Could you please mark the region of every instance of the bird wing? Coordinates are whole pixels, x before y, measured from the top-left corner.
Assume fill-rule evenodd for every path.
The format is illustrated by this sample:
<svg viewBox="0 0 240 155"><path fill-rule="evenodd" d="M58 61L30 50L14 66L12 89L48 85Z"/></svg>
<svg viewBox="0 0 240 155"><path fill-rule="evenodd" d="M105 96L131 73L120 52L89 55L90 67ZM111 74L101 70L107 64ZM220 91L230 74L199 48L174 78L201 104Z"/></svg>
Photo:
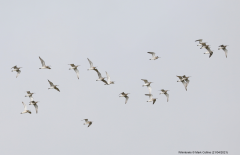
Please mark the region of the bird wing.
<svg viewBox="0 0 240 155"><path fill-rule="evenodd" d="M166 93L165 94L167 98L167 103L169 100L169 95L170 94Z"/></svg>
<svg viewBox="0 0 240 155"><path fill-rule="evenodd" d="M186 88L187 87L190 81L191 80L185 79L186 84Z"/></svg>
<svg viewBox="0 0 240 155"><path fill-rule="evenodd" d="M23 101L22 103L24 106L24 110L27 110L27 107L25 103Z"/></svg>
<svg viewBox="0 0 240 155"><path fill-rule="evenodd" d="M105 79L101 80L106 84L108 85L107 81Z"/></svg>
<svg viewBox="0 0 240 155"><path fill-rule="evenodd" d="M53 88L60 92L59 88L57 88L56 86Z"/></svg>
<svg viewBox="0 0 240 155"><path fill-rule="evenodd" d="M208 53L211 55L209 55L209 59L213 54L213 52L212 51Z"/></svg>
<svg viewBox="0 0 240 155"><path fill-rule="evenodd" d="M88 127L93 123L91 122L90 120Z"/></svg>
<svg viewBox="0 0 240 155"><path fill-rule="evenodd" d="M84 120L86 122L89 120L87 119L83 119L82 122Z"/></svg>
<svg viewBox="0 0 240 155"><path fill-rule="evenodd" d="M125 95L125 93L123 92L119 94Z"/></svg>
<svg viewBox="0 0 240 155"><path fill-rule="evenodd" d="M93 63L87 58L89 62L91 69L93 67Z"/></svg>
<svg viewBox="0 0 240 155"><path fill-rule="evenodd" d="M155 57L155 52L146 52L153 55L151 56L154 57Z"/></svg>
<svg viewBox="0 0 240 155"><path fill-rule="evenodd" d="M140 79L142 80L146 83L148 83L148 80L144 79Z"/></svg>
<svg viewBox="0 0 240 155"><path fill-rule="evenodd" d="M126 100L125 99L125 104L126 104L129 98L128 96L125 96Z"/></svg>
<svg viewBox="0 0 240 155"><path fill-rule="evenodd" d="M25 91L28 93L26 94L31 94L30 91Z"/></svg>
<svg viewBox="0 0 240 155"><path fill-rule="evenodd" d="M225 53L227 59L228 50L225 48L223 48L223 49Z"/></svg>
<svg viewBox="0 0 240 155"><path fill-rule="evenodd" d="M74 70L76 73L79 80L79 71L76 67Z"/></svg>
<svg viewBox="0 0 240 155"><path fill-rule="evenodd" d="M16 69L17 67L18 66L13 66L11 69L13 68Z"/></svg>
<svg viewBox="0 0 240 155"><path fill-rule="evenodd" d="M38 113L38 106L35 102L34 106L36 110L36 113Z"/></svg>
<svg viewBox="0 0 240 155"><path fill-rule="evenodd" d="M153 104L157 101L155 100L157 99L153 100Z"/></svg>
<svg viewBox="0 0 240 155"><path fill-rule="evenodd" d="M202 39L199 39L194 42L200 41L199 42L199 43L202 42Z"/></svg>
<svg viewBox="0 0 240 155"><path fill-rule="evenodd" d="M39 55L39 58L41 62L42 66L45 66L45 62Z"/></svg>
<svg viewBox="0 0 240 155"><path fill-rule="evenodd" d="M110 85L110 77L106 71L107 79L107 81Z"/></svg>
<svg viewBox="0 0 240 155"><path fill-rule="evenodd" d="M182 76L176 76L181 80L182 78Z"/></svg>
<svg viewBox="0 0 240 155"><path fill-rule="evenodd" d="M182 81L182 83L184 86L187 91L187 85L185 81Z"/></svg>
<svg viewBox="0 0 240 155"><path fill-rule="evenodd" d="M150 95L152 90L150 85L148 85L147 87L149 90Z"/></svg>
<svg viewBox="0 0 240 155"><path fill-rule="evenodd" d="M71 65L72 67L76 67L75 66L74 64L68 64Z"/></svg>
<svg viewBox="0 0 240 155"><path fill-rule="evenodd" d="M21 72L21 70L17 70L17 74L16 79L18 77Z"/></svg>
<svg viewBox="0 0 240 155"><path fill-rule="evenodd" d="M99 79L102 78L101 74L97 69L93 69L97 72Z"/></svg>
<svg viewBox="0 0 240 155"><path fill-rule="evenodd" d="M54 84L50 81L48 79L48 81L50 85L50 86L54 86Z"/></svg>

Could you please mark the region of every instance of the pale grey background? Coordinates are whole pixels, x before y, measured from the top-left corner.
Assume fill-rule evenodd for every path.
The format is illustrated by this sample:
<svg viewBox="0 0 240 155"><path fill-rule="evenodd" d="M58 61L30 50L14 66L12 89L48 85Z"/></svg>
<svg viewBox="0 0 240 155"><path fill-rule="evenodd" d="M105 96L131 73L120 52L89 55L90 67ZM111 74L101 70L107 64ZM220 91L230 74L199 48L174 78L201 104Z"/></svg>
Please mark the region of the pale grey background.
<svg viewBox="0 0 240 155"><path fill-rule="evenodd" d="M164 154L169 155L178 154L178 151L227 151L233 155L239 154L240 130L239 115L239 96L240 76L239 72L240 40L239 1L198 1L184 0L180 1L138 0L123 0L119 1L107 0L67 0L10 1L0 0L0 12L1 90L1 107L0 111L1 133L0 140L1 154L8 155L44 155L76 155L80 154L91 155L157 155ZM105 86L102 82L96 82L97 74L93 71L87 71L89 64L86 58L90 58L104 76L107 71L116 85ZM33 113L21 115L23 108L22 101L29 104L29 98L24 97L27 90L35 92L34 99L40 101L38 115L33 106L27 106ZM142 87L142 77L152 81L153 96L159 99L154 105L146 102L149 98L143 94L148 93L147 87ZM208 55L204 55L205 49L201 50L196 46L195 39L203 39L210 44L215 53L209 60ZM187 93L181 83L177 83L177 75L184 75L192 76ZM79 64L80 80L78 80L74 71L69 71L69 63ZM39 70L40 65L39 55L45 60L46 64L52 66L52 70ZM220 44L228 45L229 55L226 59L224 52L216 50ZM20 75L16 80L16 72L12 73L10 68L16 65L23 67ZM55 90L48 90L49 86L47 79L59 85L60 93ZM159 89L169 89L170 101L166 103L166 97L159 94ZM131 94L128 103L124 104L125 99L117 96L123 91ZM153 50L161 58L155 61L150 61L151 55L146 53ZM81 120L87 118L95 122L91 127L84 126Z"/></svg>

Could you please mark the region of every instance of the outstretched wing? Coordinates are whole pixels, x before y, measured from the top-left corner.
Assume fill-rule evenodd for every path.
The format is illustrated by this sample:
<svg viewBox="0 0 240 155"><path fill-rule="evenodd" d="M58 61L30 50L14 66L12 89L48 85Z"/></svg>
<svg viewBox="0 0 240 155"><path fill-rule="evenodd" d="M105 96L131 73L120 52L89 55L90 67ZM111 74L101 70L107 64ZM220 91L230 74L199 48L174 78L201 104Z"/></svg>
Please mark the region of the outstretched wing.
<svg viewBox="0 0 240 155"><path fill-rule="evenodd" d="M71 65L72 67L76 67L75 66L74 64L68 64Z"/></svg>
<svg viewBox="0 0 240 155"><path fill-rule="evenodd" d="M23 101L22 103L24 106L24 110L27 110L27 107L25 103Z"/></svg>
<svg viewBox="0 0 240 155"><path fill-rule="evenodd" d="M107 85L108 85L107 81L105 79L101 80Z"/></svg>
<svg viewBox="0 0 240 155"><path fill-rule="evenodd" d="M41 62L42 66L45 66L45 62L39 55L39 58Z"/></svg>
<svg viewBox="0 0 240 155"><path fill-rule="evenodd" d="M155 52L146 52L153 55L151 56L154 57L155 57Z"/></svg>
<svg viewBox="0 0 240 155"><path fill-rule="evenodd" d="M36 113L38 113L38 105L36 104L34 104L35 110L36 108Z"/></svg>
<svg viewBox="0 0 240 155"><path fill-rule="evenodd" d="M167 103L169 100L169 95L170 94L166 93L165 94L167 98Z"/></svg>
<svg viewBox="0 0 240 155"><path fill-rule="evenodd" d="M93 63L87 58L89 62L91 69L93 67Z"/></svg>
<svg viewBox="0 0 240 155"><path fill-rule="evenodd" d="M150 95L152 90L150 85L146 87L149 89L149 94L150 92Z"/></svg>
<svg viewBox="0 0 240 155"><path fill-rule="evenodd" d="M50 81L48 79L48 81L50 85L50 86L54 86L54 84Z"/></svg>
<svg viewBox="0 0 240 155"><path fill-rule="evenodd" d="M59 88L55 87L53 88L60 92Z"/></svg>
<svg viewBox="0 0 240 155"><path fill-rule="evenodd" d="M129 98L128 96L125 96L126 100L125 99L125 104L126 104Z"/></svg>
<svg viewBox="0 0 240 155"><path fill-rule="evenodd" d="M195 40L195 42L199 41L200 44L202 41L202 39L198 39L198 40Z"/></svg>
<svg viewBox="0 0 240 155"><path fill-rule="evenodd" d="M93 123L91 122L90 121L88 127Z"/></svg>
<svg viewBox="0 0 240 155"><path fill-rule="evenodd" d="M93 69L97 72L99 79L102 78L101 74L97 69Z"/></svg>
<svg viewBox="0 0 240 155"><path fill-rule="evenodd" d="M74 70L76 73L79 80L79 71L76 67Z"/></svg>
<svg viewBox="0 0 240 155"><path fill-rule="evenodd" d="M155 98L153 101L153 105L156 101L156 100Z"/></svg>
<svg viewBox="0 0 240 155"><path fill-rule="evenodd" d="M225 48L223 48L223 50L225 53L226 58L227 58L228 50Z"/></svg>
<svg viewBox="0 0 240 155"><path fill-rule="evenodd" d="M142 80L146 83L148 83L148 80L144 79L140 79Z"/></svg>
<svg viewBox="0 0 240 155"><path fill-rule="evenodd" d="M110 77L106 71L107 79L107 81L110 85Z"/></svg>
<svg viewBox="0 0 240 155"><path fill-rule="evenodd" d="M186 83L186 87L187 87L190 81L189 79L185 79Z"/></svg>
<svg viewBox="0 0 240 155"><path fill-rule="evenodd" d="M16 79L18 77L21 72L20 70L17 70L17 74Z"/></svg>
<svg viewBox="0 0 240 155"><path fill-rule="evenodd" d="M176 76L181 80L182 78L182 76Z"/></svg>

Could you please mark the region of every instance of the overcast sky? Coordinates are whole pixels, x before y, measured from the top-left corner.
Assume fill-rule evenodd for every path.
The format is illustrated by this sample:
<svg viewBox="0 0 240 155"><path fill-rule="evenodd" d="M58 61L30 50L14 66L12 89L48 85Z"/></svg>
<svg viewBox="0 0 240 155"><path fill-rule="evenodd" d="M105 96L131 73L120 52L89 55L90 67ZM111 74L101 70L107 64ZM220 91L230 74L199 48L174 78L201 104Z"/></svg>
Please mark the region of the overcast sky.
<svg viewBox="0 0 240 155"><path fill-rule="evenodd" d="M181 151L226 151L230 154L235 155L239 153L240 133L239 92L240 82L239 65L240 48L239 43L240 39L239 1L207 0L203 1L179 0L164 1L156 0L100 0L65 0L36 0L8 1L0 0L0 35L1 97L0 138L1 153L5 155L77 155L81 154L88 155L174 155ZM103 82L97 81L98 77L96 71L87 71L89 64L88 57L104 76L106 70L115 84L106 86ZM155 104L147 102L148 89L141 86L145 83L140 79L147 79L151 82L153 97L158 98ZM207 49L200 49L195 39L204 39L214 52L210 59L205 53ZM36 114L34 107L29 104L29 98L25 97L27 91L35 92L34 100L39 101L39 113ZM184 75L191 76L187 92L182 84L177 82L177 75ZM69 69L70 62L79 65L80 79L78 80L74 71ZM11 72L10 68L16 65L22 67L20 76L16 78L16 72ZM217 50L220 44L228 45L228 59L222 50ZM41 65L39 55L52 70L40 70ZM48 90L49 86L48 79L58 86L61 92L54 90ZM20 114L23 110L22 102L26 103L32 114ZM165 95L159 95L161 89L168 89L170 97L168 103ZM161 59L150 61L151 56L147 51L154 51ZM123 91L130 94L127 105L124 98L117 96ZM89 119L94 123L89 127L83 125L82 119Z"/></svg>

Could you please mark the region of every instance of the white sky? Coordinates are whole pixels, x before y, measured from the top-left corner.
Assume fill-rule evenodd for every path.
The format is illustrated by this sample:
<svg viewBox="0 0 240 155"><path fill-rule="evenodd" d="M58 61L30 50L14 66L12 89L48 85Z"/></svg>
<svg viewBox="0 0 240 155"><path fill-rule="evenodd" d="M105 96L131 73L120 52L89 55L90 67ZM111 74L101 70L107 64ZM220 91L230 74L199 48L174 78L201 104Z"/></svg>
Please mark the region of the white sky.
<svg viewBox="0 0 240 155"><path fill-rule="evenodd" d="M1 107L0 111L1 133L0 145L2 154L7 155L54 155L81 155L158 155L162 154L169 155L178 154L178 151L229 151L229 154L235 155L239 153L240 134L239 111L239 89L240 83L239 64L239 45L240 38L239 1L189 1L129 0L114 1L106 0L79 1L40 0L33 1L21 0L4 1L0 0L0 21L1 81ZM88 57L104 76L106 70L115 84L106 87L102 82L96 82L97 74L93 71L87 71L89 64ZM33 106L27 105L33 114L20 114L23 110L22 101L29 105L29 99L25 95L28 90L35 92L34 99L39 102L39 111L37 115ZM196 39L204 39L215 52L209 60L208 55L204 55L205 49L200 50L197 46ZM158 98L155 104L145 102L149 99L145 94L149 92L140 79L147 79L152 82L152 92L154 97ZM177 83L177 75L184 75L191 76L187 93L181 83ZM70 62L79 65L80 79L78 80L74 71L68 71ZM47 65L51 65L52 70L39 70L40 65L39 55L43 58ZM220 44L229 45L228 59L223 52L217 49ZM11 72L10 68L16 65L22 67L22 72L16 80L16 72ZM54 90L48 90L49 86L47 79L58 85L61 92ZM124 105L125 99L117 96L123 91L130 94L128 103ZM155 61L150 61L151 55L146 53L153 50L161 58ZM84 126L81 120L87 118L94 121L91 127ZM161 89L168 89L170 97L167 103L165 95L159 95Z"/></svg>

